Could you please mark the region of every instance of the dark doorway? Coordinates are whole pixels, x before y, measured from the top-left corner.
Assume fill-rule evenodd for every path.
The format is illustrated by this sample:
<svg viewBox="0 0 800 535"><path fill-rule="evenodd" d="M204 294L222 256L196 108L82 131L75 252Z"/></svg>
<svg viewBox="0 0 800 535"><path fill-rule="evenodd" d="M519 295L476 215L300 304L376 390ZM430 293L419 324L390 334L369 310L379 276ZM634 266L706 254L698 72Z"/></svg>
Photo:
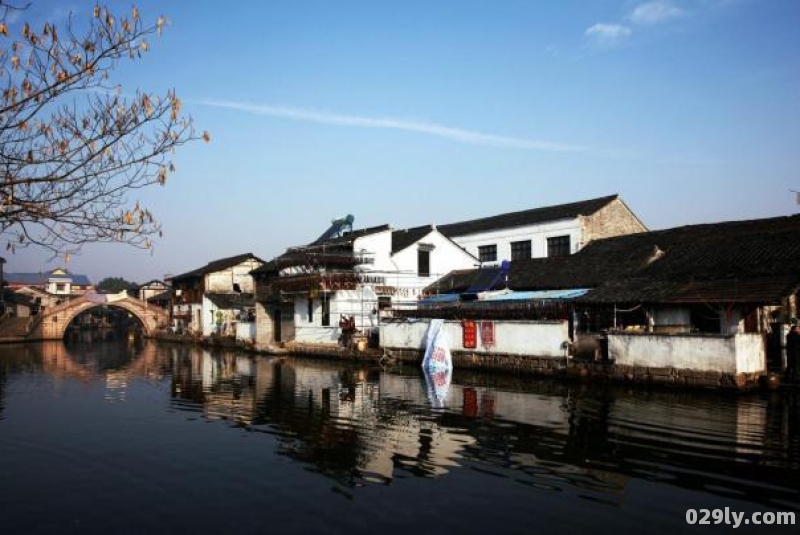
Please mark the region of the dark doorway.
<svg viewBox="0 0 800 535"><path fill-rule="evenodd" d="M709 307L703 306L705 307L695 307L690 312L690 322L695 332L715 334L720 334L722 327L721 318L719 312Z"/></svg>

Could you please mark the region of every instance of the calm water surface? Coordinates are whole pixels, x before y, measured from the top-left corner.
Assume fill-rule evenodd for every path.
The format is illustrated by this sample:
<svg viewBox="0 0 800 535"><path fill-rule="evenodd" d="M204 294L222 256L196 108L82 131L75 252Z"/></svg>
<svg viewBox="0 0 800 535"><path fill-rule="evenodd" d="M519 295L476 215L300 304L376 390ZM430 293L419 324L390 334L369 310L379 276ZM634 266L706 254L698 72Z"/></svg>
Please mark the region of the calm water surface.
<svg viewBox="0 0 800 535"><path fill-rule="evenodd" d="M624 530L662 533L732 531L731 527L686 526L686 509L730 507L732 511L800 511L800 396L793 391L737 397L708 394L644 391L464 373L427 378L415 367L391 369L324 361L268 358L178 346L107 341L72 345L57 343L0 346L0 533L573 533ZM800 528L771 526L759 531L797 533ZM757 532L753 526L736 532Z"/></svg>

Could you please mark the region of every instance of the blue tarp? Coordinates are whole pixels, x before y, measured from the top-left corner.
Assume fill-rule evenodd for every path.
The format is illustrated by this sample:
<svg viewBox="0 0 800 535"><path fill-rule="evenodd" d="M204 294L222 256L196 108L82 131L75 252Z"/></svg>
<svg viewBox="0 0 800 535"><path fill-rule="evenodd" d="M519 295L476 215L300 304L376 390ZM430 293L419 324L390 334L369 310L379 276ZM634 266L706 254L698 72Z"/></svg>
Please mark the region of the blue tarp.
<svg viewBox="0 0 800 535"><path fill-rule="evenodd" d="M529 291L511 292L506 294L488 297L481 301L488 302L526 301L533 300L569 299L580 297L586 294L590 290L586 289L570 289L566 290Z"/></svg>
<svg viewBox="0 0 800 535"><path fill-rule="evenodd" d="M459 302L460 296L457 294L440 294L423 299L418 303L421 305L443 304Z"/></svg>
<svg viewBox="0 0 800 535"><path fill-rule="evenodd" d="M468 302L505 302L520 301L549 300L558 299L565 300L580 297L586 294L590 290L586 289L568 289L566 290L528 291L511 292L499 295L482 297L478 294L478 300L473 299L469 299ZM462 300L459 294L441 294L432 296L420 301L421 306L429 305L448 304L455 304Z"/></svg>

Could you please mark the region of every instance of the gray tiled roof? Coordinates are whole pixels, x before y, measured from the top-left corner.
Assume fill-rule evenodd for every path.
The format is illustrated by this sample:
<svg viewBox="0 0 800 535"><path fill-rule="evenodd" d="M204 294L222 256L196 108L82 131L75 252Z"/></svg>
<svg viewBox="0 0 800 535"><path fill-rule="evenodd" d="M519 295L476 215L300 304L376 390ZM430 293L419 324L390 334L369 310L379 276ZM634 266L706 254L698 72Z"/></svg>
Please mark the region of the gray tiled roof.
<svg viewBox="0 0 800 535"><path fill-rule="evenodd" d="M497 215L483 218L438 226L438 230L448 237L461 236L505 228L517 227L558 220L574 218L583 215L591 215L618 198L617 194L609 196L559 205L544 207Z"/></svg>
<svg viewBox="0 0 800 535"><path fill-rule="evenodd" d="M224 258L212 261L200 268L174 276L171 281L195 278L203 276L207 274L225 270L248 260L253 259L263 263L263 260L250 253L245 253L238 255Z"/></svg>
<svg viewBox="0 0 800 535"><path fill-rule="evenodd" d="M514 290L536 290L592 288L587 294L575 301L590 303L638 303L777 304L800 288L800 215L786 217L694 225L614 237L592 242L575 255L512 261L509 276L509 287ZM479 279L480 270L453 273L429 287L444 292L459 292Z"/></svg>
<svg viewBox="0 0 800 535"><path fill-rule="evenodd" d="M86 275L68 273L65 275L53 275L47 271L43 273L4 273L4 280L10 284L27 285L43 285L47 283L50 278L58 279L68 281L75 285L90 286L91 282Z"/></svg>
<svg viewBox="0 0 800 535"><path fill-rule="evenodd" d="M403 250L412 245L433 231L434 227L430 225L423 226L400 230L392 232L392 252L393 254Z"/></svg>

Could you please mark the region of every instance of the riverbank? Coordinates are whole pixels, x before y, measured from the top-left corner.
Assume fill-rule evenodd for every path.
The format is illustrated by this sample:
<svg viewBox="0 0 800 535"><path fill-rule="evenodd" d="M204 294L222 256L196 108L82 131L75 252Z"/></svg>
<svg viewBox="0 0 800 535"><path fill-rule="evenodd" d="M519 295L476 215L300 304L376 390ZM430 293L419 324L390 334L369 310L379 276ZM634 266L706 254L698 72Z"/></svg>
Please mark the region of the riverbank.
<svg viewBox="0 0 800 535"><path fill-rule="evenodd" d="M598 361L568 357L542 357L495 353L490 355L467 351L452 351L453 369L528 377L558 378L576 381L602 382L650 387L655 386L684 389L717 390L743 392L761 388L774 389L781 385L780 377L773 374L753 373L741 374L662 367L628 366L605 360ZM256 354L290 356L315 359L365 362L383 365L400 364L414 366L420 366L424 355L423 350L366 348L363 352L337 346L291 342L280 346L261 347L222 337L201 338L184 335L159 334L153 338L163 342L191 344L209 348L234 349Z"/></svg>
<svg viewBox="0 0 800 535"><path fill-rule="evenodd" d="M574 381L601 382L648 387L654 386L692 390L715 390L741 392L763 389L776 389L783 385L781 377L775 374L763 373L736 374L665 367L623 365L607 360L596 360L567 357L542 357L495 353L491 354L457 350L452 352L454 369L511 376L554 378ZM407 349L389 349L367 348L362 351L329 345L291 342L276 346L258 347L254 344L219 336L203 337L165 333L158 333L150 338L162 342L197 346L206 348L235 350L254 354L276 356L289 356L314 359L371 363L377 365L401 365L417 366L421 364L424 354L423 350ZM18 336L0 338L0 344L39 342Z"/></svg>

